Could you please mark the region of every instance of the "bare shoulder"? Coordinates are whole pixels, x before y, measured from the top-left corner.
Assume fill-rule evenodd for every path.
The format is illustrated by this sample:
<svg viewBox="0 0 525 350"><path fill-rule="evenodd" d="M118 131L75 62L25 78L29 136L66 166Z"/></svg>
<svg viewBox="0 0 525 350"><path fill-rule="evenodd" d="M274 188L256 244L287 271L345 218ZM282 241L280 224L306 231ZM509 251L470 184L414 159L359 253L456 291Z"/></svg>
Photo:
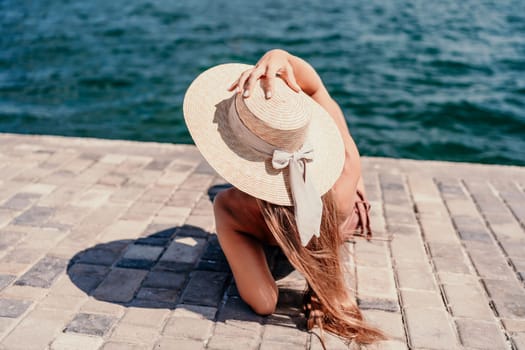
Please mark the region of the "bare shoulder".
<svg viewBox="0 0 525 350"><path fill-rule="evenodd" d="M234 221L236 229L251 235L268 244L274 244L275 242L265 222L256 198L245 193L234 187L233 187L220 192L215 199L215 205L219 204L228 214L230 218Z"/></svg>

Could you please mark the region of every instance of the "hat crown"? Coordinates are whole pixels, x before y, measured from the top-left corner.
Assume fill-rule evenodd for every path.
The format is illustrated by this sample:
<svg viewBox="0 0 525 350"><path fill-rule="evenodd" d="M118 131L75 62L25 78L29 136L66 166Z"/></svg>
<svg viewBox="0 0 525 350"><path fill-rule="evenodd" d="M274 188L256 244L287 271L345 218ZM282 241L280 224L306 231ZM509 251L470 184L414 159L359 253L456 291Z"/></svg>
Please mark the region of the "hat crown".
<svg viewBox="0 0 525 350"><path fill-rule="evenodd" d="M311 110L307 108L304 99L305 97L303 92L297 93L292 90L280 79L275 79L273 93L271 99L266 99L261 84L258 84L251 92L251 98L243 98L239 93L235 100L237 112L244 125L254 134L263 140L279 149L291 152L298 150L305 142L309 124L311 119Z"/></svg>

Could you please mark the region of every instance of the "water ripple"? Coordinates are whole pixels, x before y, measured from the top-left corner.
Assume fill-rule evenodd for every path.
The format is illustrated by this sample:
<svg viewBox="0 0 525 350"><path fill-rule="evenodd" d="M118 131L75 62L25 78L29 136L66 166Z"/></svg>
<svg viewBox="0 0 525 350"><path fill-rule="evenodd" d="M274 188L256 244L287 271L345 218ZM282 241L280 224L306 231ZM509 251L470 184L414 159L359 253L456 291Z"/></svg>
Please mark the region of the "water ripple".
<svg viewBox="0 0 525 350"><path fill-rule="evenodd" d="M525 165L525 2L517 0L480 2L475 0L430 2L401 0L356 2L320 0L247 2L239 0L170 1L166 0L63 1L43 0L35 2L3 0L0 6L0 132L40 133L190 143L191 139L183 123L181 106L185 90L195 76L211 65L233 61L253 63L269 48L282 47L304 58L316 67L333 96L341 105L353 134L363 154L370 155Z"/></svg>

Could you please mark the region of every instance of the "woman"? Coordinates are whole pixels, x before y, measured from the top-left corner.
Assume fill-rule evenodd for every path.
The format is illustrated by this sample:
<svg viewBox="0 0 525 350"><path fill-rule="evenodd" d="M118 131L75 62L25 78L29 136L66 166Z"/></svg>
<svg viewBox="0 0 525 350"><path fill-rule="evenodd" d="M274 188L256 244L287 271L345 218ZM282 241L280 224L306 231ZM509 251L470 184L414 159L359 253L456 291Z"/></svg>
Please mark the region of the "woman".
<svg viewBox="0 0 525 350"><path fill-rule="evenodd" d="M213 204L219 241L231 268L241 297L257 314L266 315L273 313L277 304L278 290L267 263L263 248L264 244L280 246L292 265L305 276L309 286L305 306L309 329L315 325L348 339L353 339L361 343L369 343L383 338L383 334L365 323L357 306L347 291L340 261L341 242L358 229L361 234L370 235L358 150L348 130L341 109L330 96L317 73L307 62L282 50L271 50L264 55L254 67L232 64L217 66L200 75L189 88L184 101L184 112L187 125L199 150L214 169L235 187L218 193ZM226 93L224 86L228 79L234 80Z"/></svg>

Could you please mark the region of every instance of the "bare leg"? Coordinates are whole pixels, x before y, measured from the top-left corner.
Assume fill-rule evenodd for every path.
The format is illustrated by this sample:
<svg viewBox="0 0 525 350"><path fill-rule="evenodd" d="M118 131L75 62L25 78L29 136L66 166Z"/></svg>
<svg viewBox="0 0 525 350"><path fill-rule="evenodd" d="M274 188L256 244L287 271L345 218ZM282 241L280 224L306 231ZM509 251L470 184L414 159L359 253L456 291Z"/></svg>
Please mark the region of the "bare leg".
<svg viewBox="0 0 525 350"><path fill-rule="evenodd" d="M273 313L277 302L278 292L276 285L268 266L263 248L263 242L272 243L273 238L267 229L255 199L233 187L218 194L214 202L214 211L217 231L219 242L231 268L241 297L257 314L266 315Z"/></svg>

